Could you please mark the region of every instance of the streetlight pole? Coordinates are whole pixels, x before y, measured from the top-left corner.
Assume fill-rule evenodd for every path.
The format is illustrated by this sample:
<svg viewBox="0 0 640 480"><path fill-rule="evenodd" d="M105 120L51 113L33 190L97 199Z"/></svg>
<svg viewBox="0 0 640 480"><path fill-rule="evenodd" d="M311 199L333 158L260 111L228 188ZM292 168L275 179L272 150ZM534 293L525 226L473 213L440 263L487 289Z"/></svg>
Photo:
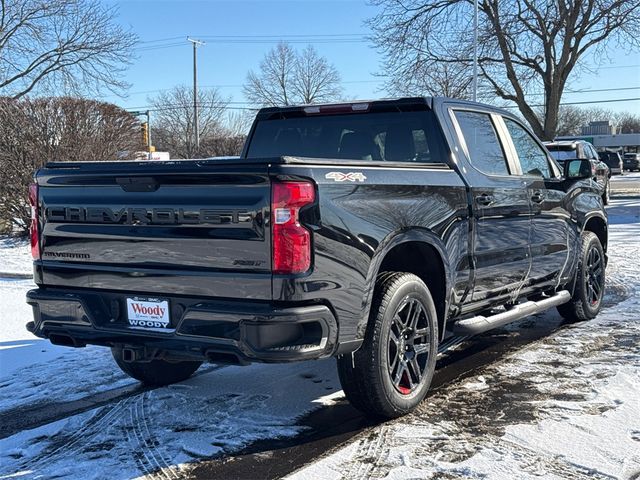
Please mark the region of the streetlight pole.
<svg viewBox="0 0 640 480"><path fill-rule="evenodd" d="M197 90L197 47L200 45L204 45L205 43L201 41L187 37L187 40L193 44L193 97L194 131L194 141L196 149L196 152L199 152L199 128L198 113Z"/></svg>
<svg viewBox="0 0 640 480"><path fill-rule="evenodd" d="M477 101L477 92L478 72L477 74L478 66L478 0L474 0L474 32L473 55L473 101Z"/></svg>

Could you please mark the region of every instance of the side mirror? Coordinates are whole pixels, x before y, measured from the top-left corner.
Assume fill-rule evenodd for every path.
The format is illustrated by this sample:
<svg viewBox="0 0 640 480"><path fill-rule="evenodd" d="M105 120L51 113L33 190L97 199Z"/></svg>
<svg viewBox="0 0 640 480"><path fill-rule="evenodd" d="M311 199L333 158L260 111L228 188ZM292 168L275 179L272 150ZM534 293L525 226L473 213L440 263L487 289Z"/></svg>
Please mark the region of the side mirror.
<svg viewBox="0 0 640 480"><path fill-rule="evenodd" d="M591 178L595 176L594 166L590 160L580 159L573 159L565 161L564 168L564 176L566 179L570 179L574 180Z"/></svg>

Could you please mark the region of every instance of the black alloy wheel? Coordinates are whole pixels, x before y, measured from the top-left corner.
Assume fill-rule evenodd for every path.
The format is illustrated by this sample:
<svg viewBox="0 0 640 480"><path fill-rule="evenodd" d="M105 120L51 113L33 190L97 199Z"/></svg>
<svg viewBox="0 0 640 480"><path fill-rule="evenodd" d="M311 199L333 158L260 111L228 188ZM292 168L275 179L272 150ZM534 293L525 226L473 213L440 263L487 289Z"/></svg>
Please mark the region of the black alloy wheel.
<svg viewBox="0 0 640 480"><path fill-rule="evenodd" d="M368 415L378 418L394 418L410 412L424 399L431 383L435 369L438 340L438 319L434 302L428 287L420 278L413 274L404 272L383 272L378 277L368 323L362 346L356 352L338 357L338 374L347 399L356 407Z"/></svg>
<svg viewBox="0 0 640 480"><path fill-rule="evenodd" d="M599 249L592 245L587 254L587 259L586 274L584 279L587 292L587 298L590 304L593 306L597 305L602 300L604 289L604 261Z"/></svg>
<svg viewBox="0 0 640 480"><path fill-rule="evenodd" d="M399 306L394 314L390 327L388 346L388 369L392 384L403 395L409 395L421 382L427 368L430 351L430 339L429 324L425 307L418 298L408 297Z"/></svg>
<svg viewBox="0 0 640 480"><path fill-rule="evenodd" d="M585 231L582 235L577 269L573 283L564 287L572 291L572 297L569 302L557 307L560 314L569 321L582 321L592 319L600 312L605 291L606 279L606 259L602 245L597 235L593 232Z"/></svg>

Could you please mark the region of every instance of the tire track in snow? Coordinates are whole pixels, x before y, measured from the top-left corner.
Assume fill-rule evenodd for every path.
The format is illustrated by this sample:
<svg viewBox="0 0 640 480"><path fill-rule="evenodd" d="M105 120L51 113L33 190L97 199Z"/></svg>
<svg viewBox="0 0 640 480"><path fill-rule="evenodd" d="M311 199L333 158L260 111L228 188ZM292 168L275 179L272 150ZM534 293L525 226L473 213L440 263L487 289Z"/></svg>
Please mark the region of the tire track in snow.
<svg viewBox="0 0 640 480"><path fill-rule="evenodd" d="M36 470L43 467L54 459L58 454L62 453L66 456L73 455L80 452L84 448L86 443L91 439L102 433L102 430L114 424L120 413L126 406L131 399L127 398L118 402L112 406L103 407L91 417L73 434L68 438L57 445L50 451L46 451L30 459L26 462L22 462L16 469L16 471L27 469L32 470ZM56 436L51 437L55 440Z"/></svg>
<svg viewBox="0 0 640 480"><path fill-rule="evenodd" d="M498 437L493 437L489 443L495 443L496 446L499 445L504 448L500 453L507 457L510 454L515 456L517 460L528 462L522 470L533 475L539 476L551 474L556 475L566 480L590 480L594 479L605 480L617 480L619 477L612 476L599 471L570 461L562 456L543 453L532 449L515 442ZM541 467L545 470L540 471ZM497 447L494 450L499 451Z"/></svg>
<svg viewBox="0 0 640 480"><path fill-rule="evenodd" d="M160 387L147 387L138 385L132 389L131 386L115 389L116 392L124 391L115 401L111 398L103 403L107 404L99 407L86 407L86 398L81 401L82 407L63 414L53 421L60 421L93 409L97 411L91 416L71 435L64 435L67 430L53 435L48 439L50 443L43 451L28 459L24 459L11 468L12 472L3 472L5 475L27 470L36 473L43 470L58 459L82 455L99 443L98 436L105 436L105 431L111 427L117 426L123 430L129 443L134 447L132 453L136 465L143 475L152 475L156 478L164 478L168 480L181 478L178 467L172 466L155 445L154 446L145 405L153 391ZM224 365L214 365L209 368L199 371L196 376L202 375L227 367ZM38 425L27 428L23 426L19 430L26 430L50 423L42 421ZM23 419L23 424L29 421L28 417ZM9 415L6 411L3 416Z"/></svg>
<svg viewBox="0 0 640 480"><path fill-rule="evenodd" d="M140 418L138 414L138 408L143 394L137 398L132 406L129 410L129 418L130 422L126 429L132 432L136 442L130 442L133 456L140 461L141 473L147 475L155 471L159 473L164 478L169 479L169 476L163 474L161 464L156 458L154 450L149 445L145 439L143 434L140 429ZM143 457L146 461L142 461Z"/></svg>
<svg viewBox="0 0 640 480"><path fill-rule="evenodd" d="M133 397L142 393L155 390L160 387L147 386L137 383L132 384L99 393L75 400L64 402L47 403L35 406L13 408L0 413L0 439L6 438L25 430L29 430L73 416L84 413L90 410L110 405L127 398ZM192 378L207 374L226 367L226 365L211 365L197 371ZM47 388L45 383L42 388Z"/></svg>
<svg viewBox="0 0 640 480"><path fill-rule="evenodd" d="M136 403L136 421L134 428L138 428L139 437L143 438L142 449L146 448L154 458L157 468L145 473L170 479L177 479L181 478L179 469L168 461L160 449L157 448L157 442L154 438L149 427L149 419L153 417L148 414L147 404L152 392L145 392Z"/></svg>
<svg viewBox="0 0 640 480"><path fill-rule="evenodd" d="M362 480L370 478L374 476L373 474L382 459L388 451L389 429L388 425L383 425L377 429L372 430L369 434L358 441L358 449L350 461L349 469L344 473L342 478L346 480Z"/></svg>

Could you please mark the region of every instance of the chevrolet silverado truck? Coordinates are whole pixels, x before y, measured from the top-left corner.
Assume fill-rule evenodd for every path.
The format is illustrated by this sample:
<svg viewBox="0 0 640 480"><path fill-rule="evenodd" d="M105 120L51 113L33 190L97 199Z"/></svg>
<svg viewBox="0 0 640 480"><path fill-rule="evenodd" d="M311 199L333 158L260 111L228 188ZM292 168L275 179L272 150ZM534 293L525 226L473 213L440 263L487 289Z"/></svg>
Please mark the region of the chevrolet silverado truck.
<svg viewBox="0 0 640 480"><path fill-rule="evenodd" d="M161 385L188 379L203 362L238 364L299 361L334 356L343 390L353 405L372 416L391 418L410 412L424 397L433 377L438 352L454 338L469 337L553 307L571 321L592 319L601 309L605 283L607 219L589 160L567 160L561 170L543 145L515 115L489 106L443 98L407 98L392 100L260 109L240 157L174 161L50 163L36 173L30 192L32 211L31 241L36 288L26 295L35 315L27 330L58 345L81 348L88 344L109 347L120 369L146 384Z"/></svg>

